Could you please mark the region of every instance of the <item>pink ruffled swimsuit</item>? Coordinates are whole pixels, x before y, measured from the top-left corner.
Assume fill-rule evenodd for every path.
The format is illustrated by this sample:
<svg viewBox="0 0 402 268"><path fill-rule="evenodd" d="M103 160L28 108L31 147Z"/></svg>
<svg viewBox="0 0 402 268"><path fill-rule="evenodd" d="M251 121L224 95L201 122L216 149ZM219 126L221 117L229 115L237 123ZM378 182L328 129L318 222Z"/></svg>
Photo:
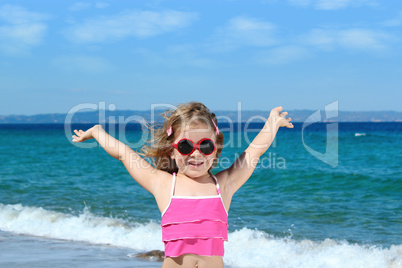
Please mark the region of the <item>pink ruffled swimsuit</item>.
<svg viewBox="0 0 402 268"><path fill-rule="evenodd" d="M207 196L174 196L174 191L176 178L176 174L173 174L170 203L162 214L162 239L165 245L165 257L177 257L183 254L193 254L205 256L224 256L224 241L228 241L227 232L228 225L227 220L228 215L223 203L217 179L213 177L215 179L217 188L217 195Z"/></svg>

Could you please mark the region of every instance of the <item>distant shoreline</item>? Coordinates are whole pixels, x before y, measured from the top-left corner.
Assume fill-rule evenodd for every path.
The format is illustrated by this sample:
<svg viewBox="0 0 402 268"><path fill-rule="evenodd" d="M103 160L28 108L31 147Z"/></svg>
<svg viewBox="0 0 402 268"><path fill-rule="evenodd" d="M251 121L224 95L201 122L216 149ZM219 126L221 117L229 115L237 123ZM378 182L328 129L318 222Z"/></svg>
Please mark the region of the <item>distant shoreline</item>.
<svg viewBox="0 0 402 268"><path fill-rule="evenodd" d="M124 110L117 110L112 112L107 110L97 110L99 111L79 112L72 114L66 114L56 113L29 115L0 115L0 124L14 124L18 123L27 124L45 124L86 123L90 124L103 123L129 123L134 122L138 123L145 122L162 122L163 118L159 115L164 111L146 111ZM289 114L293 122L304 122L307 120L315 122L402 122L402 112L390 111L354 112L344 111L339 111L327 119L325 111L303 110L289 110ZM244 110L240 112L234 111L214 111L220 123L229 122L235 123L242 122L251 122L255 123L262 122L269 116L269 111L258 111L260 110L250 111Z"/></svg>
<svg viewBox="0 0 402 268"><path fill-rule="evenodd" d="M13 123L0 123L0 129L4 129L8 127L28 126L35 127L47 126L51 126L55 128L64 128L64 126L92 126L96 124L100 124L104 126L109 127L110 123L106 122L107 123L89 122L74 122L70 124L60 123L23 123L19 122ZM331 124L335 123L348 125L349 124L402 124L402 121L383 121L379 122L365 121L343 121L339 122L335 121L329 122L315 122L310 125L322 125ZM260 128L265 124L261 122L256 123L248 124L248 128ZM139 123L130 123L126 124L120 124L130 127L141 129L142 125ZM239 123L244 127L247 123L245 122L234 122L233 125L237 130ZM305 124L305 122L293 122L296 128L296 129ZM226 128L231 125L228 123L218 123L220 128ZM116 126L120 125L117 122L115 125ZM155 124L160 124L159 122Z"/></svg>

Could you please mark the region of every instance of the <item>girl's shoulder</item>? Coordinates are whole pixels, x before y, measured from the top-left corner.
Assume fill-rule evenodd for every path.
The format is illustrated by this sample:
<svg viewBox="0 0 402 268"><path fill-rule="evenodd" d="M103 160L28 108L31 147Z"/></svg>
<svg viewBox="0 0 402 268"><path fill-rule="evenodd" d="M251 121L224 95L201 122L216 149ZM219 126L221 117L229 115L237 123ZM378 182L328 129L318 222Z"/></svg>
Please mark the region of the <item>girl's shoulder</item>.
<svg viewBox="0 0 402 268"><path fill-rule="evenodd" d="M218 174L213 175L217 180L220 184L226 181L228 177L228 172L225 170L223 170L217 173Z"/></svg>
<svg viewBox="0 0 402 268"><path fill-rule="evenodd" d="M215 179L216 178L221 189L221 190L226 191L227 183L229 179L229 174L227 170L223 170L214 175Z"/></svg>
<svg viewBox="0 0 402 268"><path fill-rule="evenodd" d="M164 184L168 184L172 183L172 181L175 175L171 174L168 172L160 170L156 171L159 173L158 175L160 182Z"/></svg>
<svg viewBox="0 0 402 268"><path fill-rule="evenodd" d="M158 172L157 177L158 178L154 183L154 191L153 193L155 197L160 196L165 196L167 192L169 194L173 179L173 175L165 171L159 170L158 170L154 172Z"/></svg>

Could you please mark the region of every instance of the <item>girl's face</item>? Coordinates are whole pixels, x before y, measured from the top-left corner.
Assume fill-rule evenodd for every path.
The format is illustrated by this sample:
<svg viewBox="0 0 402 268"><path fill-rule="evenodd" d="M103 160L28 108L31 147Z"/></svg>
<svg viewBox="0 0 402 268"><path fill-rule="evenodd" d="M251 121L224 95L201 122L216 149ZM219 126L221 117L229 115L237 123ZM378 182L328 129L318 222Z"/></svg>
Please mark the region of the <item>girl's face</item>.
<svg viewBox="0 0 402 268"><path fill-rule="evenodd" d="M177 149L173 148L171 155L171 159L175 159L177 165L179 169L179 173L185 174L187 176L191 178L195 178L200 177L206 175L211 167L216 156L216 148L213 153L209 155L205 155L200 152L199 149L195 149L191 154L187 155L183 155L179 153ZM199 123L190 128L188 127L183 130L179 135L175 137L174 143L176 144L182 139L187 139L191 140L194 144L198 144L199 141L206 138L216 142L216 138L214 133L207 125L202 123Z"/></svg>

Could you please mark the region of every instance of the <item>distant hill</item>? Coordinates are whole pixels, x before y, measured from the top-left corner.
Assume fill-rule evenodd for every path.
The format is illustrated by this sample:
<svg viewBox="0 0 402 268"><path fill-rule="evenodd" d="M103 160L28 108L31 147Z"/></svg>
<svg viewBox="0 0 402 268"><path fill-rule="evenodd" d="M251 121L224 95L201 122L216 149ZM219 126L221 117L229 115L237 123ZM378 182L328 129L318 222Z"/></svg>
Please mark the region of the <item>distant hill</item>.
<svg viewBox="0 0 402 268"><path fill-rule="evenodd" d="M6 115L0 116L0 124L27 123L59 123L65 123L66 119L70 118L72 123L105 123L113 121L117 123L126 121L137 122L144 120L148 122L154 121L161 122L163 118L159 115L164 111L156 111L153 119L150 111L118 110L112 112L100 110L102 111L81 112L69 115L65 114L40 114L28 116L29 115ZM371 111L363 112L339 111L338 116L329 120L325 120L325 113L321 110L322 122L332 121L345 122L402 122L402 112L390 111ZM220 122L226 122L230 121L235 122L245 122L251 119L255 122L262 122L262 118L267 118L270 111L263 111L255 110L253 111L242 111L240 115L235 111L214 111L218 117ZM309 116L313 115L316 111L312 110L293 110L288 112L293 122L304 122Z"/></svg>

